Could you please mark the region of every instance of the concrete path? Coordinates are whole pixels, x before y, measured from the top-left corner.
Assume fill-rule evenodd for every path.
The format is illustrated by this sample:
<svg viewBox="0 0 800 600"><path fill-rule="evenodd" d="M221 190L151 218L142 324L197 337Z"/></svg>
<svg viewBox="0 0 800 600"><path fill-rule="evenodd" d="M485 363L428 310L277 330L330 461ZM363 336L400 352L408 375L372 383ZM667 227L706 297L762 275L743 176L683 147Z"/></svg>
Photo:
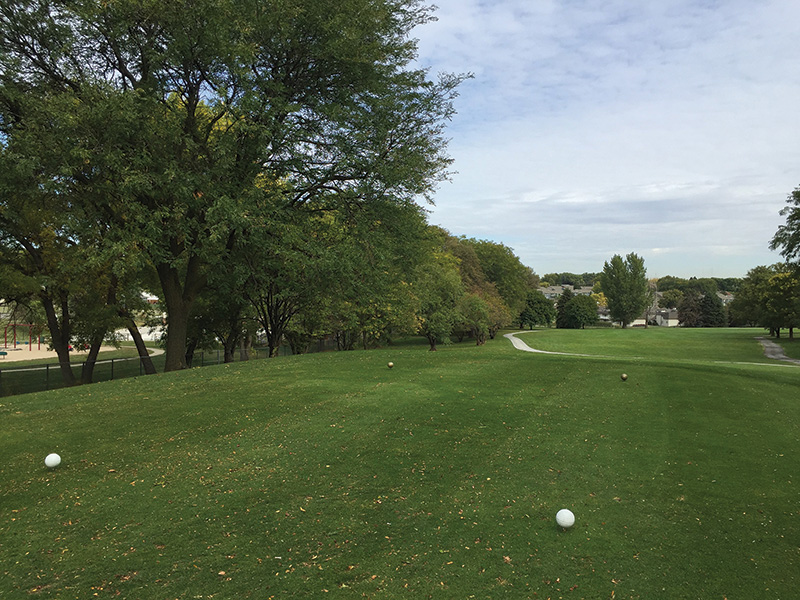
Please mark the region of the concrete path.
<svg viewBox="0 0 800 600"><path fill-rule="evenodd" d="M531 331L520 331L518 332L504 334L504 337L510 340L512 344L516 349L527 352L555 355L571 356L590 357L603 357L599 355L578 354L562 352L546 351L532 348L515 336L518 334L525 333L531 333Z"/></svg>
<svg viewBox="0 0 800 600"><path fill-rule="evenodd" d="M515 336L518 334L527 333L531 333L531 330L504 334L504 337L510 340L512 344L516 349L527 352L555 355L602 358L614 358L614 357L602 355L593 355L550 351L546 351L532 348ZM781 346L774 342L763 337L755 337L763 345L765 356L768 358L796 365L800 365L800 360L790 358L786 356ZM756 365L765 363L731 363L734 364L752 364ZM638 357L627 357L630 358L640 358Z"/></svg>
<svg viewBox="0 0 800 600"><path fill-rule="evenodd" d="M764 353L767 358L778 360L794 364L800 365L800 360L791 358L786 355L783 349L780 345L773 341L763 337L756 337L764 349Z"/></svg>

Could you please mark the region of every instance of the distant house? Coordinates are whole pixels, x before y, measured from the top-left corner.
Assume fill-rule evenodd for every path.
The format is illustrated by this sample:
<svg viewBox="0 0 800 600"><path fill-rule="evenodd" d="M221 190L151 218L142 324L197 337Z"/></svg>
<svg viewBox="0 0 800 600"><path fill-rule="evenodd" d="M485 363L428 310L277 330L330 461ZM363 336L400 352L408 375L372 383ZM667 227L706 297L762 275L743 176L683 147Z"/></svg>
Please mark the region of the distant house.
<svg viewBox="0 0 800 600"><path fill-rule="evenodd" d="M677 308L671 308L669 309L658 309L655 315L655 321L658 326L671 327L677 327L679 324L679 318Z"/></svg>
<svg viewBox="0 0 800 600"><path fill-rule="evenodd" d="M717 292L717 296L725 306L726 306L732 302L735 296L730 292Z"/></svg>
<svg viewBox="0 0 800 600"><path fill-rule="evenodd" d="M643 327L649 324L665 327L679 327L679 316L677 308L658 308L658 302L663 294L659 292L655 292L652 306L641 316L628 325L634 327ZM570 285L539 287L540 291L555 304L566 288L576 295L590 295L594 292L592 287L586 286L576 288ZM717 295L726 307L735 298L731 292L718 292ZM604 307L598 307L598 314L600 321L607 322L611 321L608 309Z"/></svg>
<svg viewBox="0 0 800 600"><path fill-rule="evenodd" d="M590 286L575 287L570 285L559 285L555 286L540 287L539 290L549 299L555 303L563 293L565 289L569 289L574 295L583 295L588 296L593 293L593 288Z"/></svg>
<svg viewBox="0 0 800 600"><path fill-rule="evenodd" d="M157 304L159 303L160 299L159 297L147 292L142 292L142 297L147 303L152 305Z"/></svg>

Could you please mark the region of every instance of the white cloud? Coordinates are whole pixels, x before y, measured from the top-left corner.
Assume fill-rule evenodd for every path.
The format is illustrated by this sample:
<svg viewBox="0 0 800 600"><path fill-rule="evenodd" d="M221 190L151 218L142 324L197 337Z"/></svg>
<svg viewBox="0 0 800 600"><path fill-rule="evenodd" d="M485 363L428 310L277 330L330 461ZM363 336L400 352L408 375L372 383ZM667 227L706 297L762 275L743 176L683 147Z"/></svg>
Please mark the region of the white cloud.
<svg viewBox="0 0 800 600"><path fill-rule="evenodd" d="M457 176L439 190L430 220L458 234L494 239L513 247L524 262L540 272L598 270L613 253L635 251L643 256L652 275L655 265L677 275L702 275L722 270L731 275L742 275L751 267L779 259L765 248L782 219L777 214L787 194L799 183L797 133L800 129L800 61L795 60L800 3L666 1L662 3L440 0L439 21L419 29L421 63L436 71L473 72L476 77L463 85L450 135Z"/></svg>

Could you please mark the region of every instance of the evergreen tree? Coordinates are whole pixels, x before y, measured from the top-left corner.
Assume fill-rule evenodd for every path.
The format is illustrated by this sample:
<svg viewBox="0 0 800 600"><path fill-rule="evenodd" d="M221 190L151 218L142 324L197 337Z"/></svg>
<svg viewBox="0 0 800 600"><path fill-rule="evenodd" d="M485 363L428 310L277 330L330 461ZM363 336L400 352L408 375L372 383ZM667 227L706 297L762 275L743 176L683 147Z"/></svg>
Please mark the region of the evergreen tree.
<svg viewBox="0 0 800 600"><path fill-rule="evenodd" d="M703 327L721 327L726 326L727 322L724 305L716 294L705 294L700 300L699 304L700 314L699 324Z"/></svg>
<svg viewBox="0 0 800 600"><path fill-rule="evenodd" d="M556 306L556 328L571 328L570 323L570 319L568 311L568 306L574 295L570 288L565 288L558 300Z"/></svg>
<svg viewBox="0 0 800 600"><path fill-rule="evenodd" d="M699 327L701 323L701 317L700 298L698 293L693 290L687 290L684 295L678 307L679 319L679 325L686 327Z"/></svg>

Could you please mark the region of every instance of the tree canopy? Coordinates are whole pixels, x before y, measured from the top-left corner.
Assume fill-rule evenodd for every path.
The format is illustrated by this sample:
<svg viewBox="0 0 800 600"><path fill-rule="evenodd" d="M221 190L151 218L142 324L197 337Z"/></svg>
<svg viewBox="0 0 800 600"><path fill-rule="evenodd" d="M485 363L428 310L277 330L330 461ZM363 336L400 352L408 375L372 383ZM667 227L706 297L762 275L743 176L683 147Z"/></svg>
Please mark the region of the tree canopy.
<svg viewBox="0 0 800 600"><path fill-rule="evenodd" d="M602 291L607 299L608 307L612 320L620 322L626 328L632 321L641 316L652 300L652 296L646 275L643 259L634 253L629 253L624 259L619 255L614 255L610 261L605 262L603 271L600 277Z"/></svg>
<svg viewBox="0 0 800 600"><path fill-rule="evenodd" d="M157 280L167 313L167 369L184 368L189 319L195 302L214 272L230 268L239 238L271 214L307 205L356 217L372 202L388 200L402 206L428 196L448 172L444 126L453 112L453 101L461 76L443 75L434 81L412 64L416 48L411 29L432 19L430 9L415 0L358 0L325 4L312 0L199 0L189 3L155 3L133 0L74 2L66 0L13 0L0 11L0 160L20 167L2 174L0 224L10 249L24 249L30 225L12 206L50 204L59 221L47 226L57 240L88 249L91 242L95 268L103 260L118 276L149 268ZM64 319L66 307L53 309ZM28 230L11 236L16 227Z"/></svg>
<svg viewBox="0 0 800 600"><path fill-rule="evenodd" d="M770 266L758 266L749 271L743 281L741 289L730 305L731 320L738 325L756 325L768 328L773 335L780 336L780 328L788 328L790 337L793 337L794 329L800 325L800 273L796 266L784 263L778 263Z"/></svg>
<svg viewBox="0 0 800 600"><path fill-rule="evenodd" d="M527 326L531 328L535 326L551 326L556 316L556 310L553 304L539 289L529 291L526 300L526 305L519 317L520 326L523 327Z"/></svg>
<svg viewBox="0 0 800 600"><path fill-rule="evenodd" d="M770 249L775 250L780 250L780 254L788 261L800 262L800 187L796 187L789 195L786 200L787 206L783 207L779 214L786 217L786 222L779 226L770 243Z"/></svg>

